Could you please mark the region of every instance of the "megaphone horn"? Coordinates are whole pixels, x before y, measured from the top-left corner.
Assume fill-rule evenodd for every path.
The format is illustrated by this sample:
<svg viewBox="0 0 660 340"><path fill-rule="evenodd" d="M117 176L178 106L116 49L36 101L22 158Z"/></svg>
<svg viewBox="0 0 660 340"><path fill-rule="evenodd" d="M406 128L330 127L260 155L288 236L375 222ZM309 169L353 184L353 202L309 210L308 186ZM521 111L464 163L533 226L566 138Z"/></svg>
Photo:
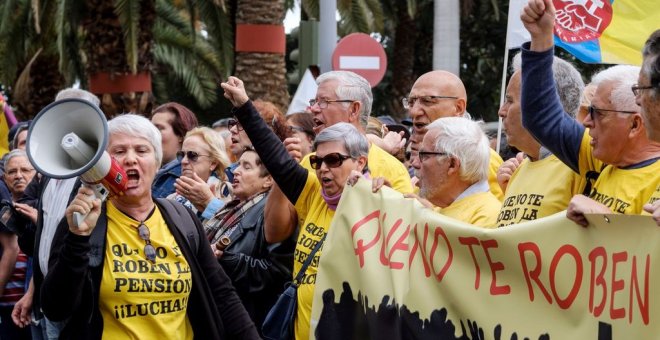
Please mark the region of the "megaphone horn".
<svg viewBox="0 0 660 340"><path fill-rule="evenodd" d="M121 195L126 188L127 180L124 170L109 155L105 150L108 140L108 128L105 116L101 110L90 102L80 99L65 99L52 103L44 108L35 118L32 122L28 134L27 143L27 154L30 161L37 171L51 178L64 179L80 176L83 182L94 190L97 197L103 200L110 194L115 195ZM76 216L75 221L77 225L84 220L84 216Z"/></svg>

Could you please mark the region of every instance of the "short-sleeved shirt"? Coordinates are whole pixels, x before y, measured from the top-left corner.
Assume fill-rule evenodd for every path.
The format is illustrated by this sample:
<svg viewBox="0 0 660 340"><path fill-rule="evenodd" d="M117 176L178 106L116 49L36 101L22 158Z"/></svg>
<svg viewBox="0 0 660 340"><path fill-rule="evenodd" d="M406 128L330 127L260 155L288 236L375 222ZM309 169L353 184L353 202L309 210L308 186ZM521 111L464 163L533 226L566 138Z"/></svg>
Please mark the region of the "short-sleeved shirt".
<svg viewBox="0 0 660 340"><path fill-rule="evenodd" d="M155 263L147 260L144 253L145 241L140 238L137 230L138 222L118 210L112 203L108 201L107 208L108 226L102 278L100 288L99 305L103 321L103 338L114 339L124 338L183 339L193 339L193 330L187 315L188 301L192 285L192 277L190 269L171 232L157 207L153 213L144 223L149 228L151 244L155 247L157 256Z"/></svg>
<svg viewBox="0 0 660 340"><path fill-rule="evenodd" d="M582 193L586 184L586 179L573 171L554 155L551 155L542 159L533 162L526 158L516 170L509 181L497 220L498 226L505 226L545 217L566 209L571 198L575 195Z"/></svg>

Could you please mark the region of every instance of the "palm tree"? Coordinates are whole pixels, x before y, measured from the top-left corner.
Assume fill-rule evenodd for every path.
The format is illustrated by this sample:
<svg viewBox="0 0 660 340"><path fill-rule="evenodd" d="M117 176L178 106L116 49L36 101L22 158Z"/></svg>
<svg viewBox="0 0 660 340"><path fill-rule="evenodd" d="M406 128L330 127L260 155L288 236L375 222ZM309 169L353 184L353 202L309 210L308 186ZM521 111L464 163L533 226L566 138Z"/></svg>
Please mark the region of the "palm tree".
<svg viewBox="0 0 660 340"><path fill-rule="evenodd" d="M235 74L247 84L247 90L250 97L270 101L276 104L284 113L287 109L290 99L288 92L288 85L286 77L285 53L238 51L235 56ZM241 25L282 25L285 13L284 0L237 0L236 5L236 23L237 27Z"/></svg>
<svg viewBox="0 0 660 340"><path fill-rule="evenodd" d="M180 90L192 97L199 107L211 107L217 100L217 81L230 72L233 55L229 22L225 9L214 1L199 1L195 3L198 7L181 4L177 7L172 0L120 0L113 2L98 0L66 0L50 1L10 0L0 4L1 21L0 32L0 82L13 85L14 101L29 118L51 101L58 90L79 81L81 88L89 88L88 79L102 73L114 79L141 73L153 75L154 94L159 101L164 101ZM121 112L149 113L154 96L150 91L127 91L102 95L102 108L109 117ZM201 25L197 17L198 11L207 22ZM34 96L41 89L43 96ZM40 12L51 14L39 16ZM23 108L22 102L29 104Z"/></svg>
<svg viewBox="0 0 660 340"><path fill-rule="evenodd" d="M44 13L49 13L55 10L53 2L49 2L33 10L32 3L26 0L8 1L0 3L0 11L2 15L0 25L0 82L12 86L12 102L18 109L16 113L18 118L22 120L29 119L52 101L58 91L63 87L65 80L62 74L51 65L57 65L60 61L58 53L52 41L56 39L56 34L53 23L53 16L39 14Z"/></svg>

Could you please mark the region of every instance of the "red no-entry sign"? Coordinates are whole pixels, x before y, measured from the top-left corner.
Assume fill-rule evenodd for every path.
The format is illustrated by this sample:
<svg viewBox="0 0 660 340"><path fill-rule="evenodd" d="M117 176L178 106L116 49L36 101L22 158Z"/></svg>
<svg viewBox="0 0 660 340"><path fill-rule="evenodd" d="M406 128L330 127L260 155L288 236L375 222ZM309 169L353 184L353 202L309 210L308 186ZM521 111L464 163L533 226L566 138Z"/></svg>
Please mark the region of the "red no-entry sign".
<svg viewBox="0 0 660 340"><path fill-rule="evenodd" d="M332 66L333 70L344 70L354 72L362 76L374 87L381 81L387 68L387 60L385 52L381 44L367 34L361 33L354 33L345 37L339 41L332 55Z"/></svg>

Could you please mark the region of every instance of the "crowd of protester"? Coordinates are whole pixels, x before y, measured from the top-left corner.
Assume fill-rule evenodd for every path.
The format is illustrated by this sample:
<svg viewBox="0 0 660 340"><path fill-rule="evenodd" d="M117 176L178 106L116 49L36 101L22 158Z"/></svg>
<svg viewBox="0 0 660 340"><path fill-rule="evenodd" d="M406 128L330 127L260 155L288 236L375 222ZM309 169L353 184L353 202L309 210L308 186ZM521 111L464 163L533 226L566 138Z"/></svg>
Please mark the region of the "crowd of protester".
<svg viewBox="0 0 660 340"><path fill-rule="evenodd" d="M2 157L0 229L0 339L37 339L164 338L256 339L262 336L261 326L284 288L305 268L297 284L297 305L293 327L294 339L309 339L313 295L323 244L346 186L363 179L371 181L374 192L386 185L401 193L401 199L418 200L423 208L483 228L514 228L518 224L559 213L582 226L588 226L587 213L650 214L660 226L660 30L653 32L642 50L643 66L613 66L593 76L586 87L581 74L568 62L554 56L553 26L555 13L549 0L530 0L520 16L531 37L514 61L503 104L498 111L509 150L519 152L503 159L493 148L481 122L473 120L467 110L468 94L460 78L446 71L431 71L418 78L402 102L409 115L408 125L399 124L389 116L371 117L373 98L369 82L353 72L331 71L317 77L318 90L306 110L286 116L274 103L249 99L246 89L252 85L232 76L220 86L233 107L230 118L222 118L209 127L201 126L193 111L174 101L159 106L147 117L127 113L109 120L107 151L127 173L127 190L102 202L79 178L57 179L38 173L26 153L30 121L16 123L8 133L10 151ZM61 90L55 101L72 97L99 108L98 97L82 89ZM74 212L86 216L81 223L73 222Z"/></svg>

